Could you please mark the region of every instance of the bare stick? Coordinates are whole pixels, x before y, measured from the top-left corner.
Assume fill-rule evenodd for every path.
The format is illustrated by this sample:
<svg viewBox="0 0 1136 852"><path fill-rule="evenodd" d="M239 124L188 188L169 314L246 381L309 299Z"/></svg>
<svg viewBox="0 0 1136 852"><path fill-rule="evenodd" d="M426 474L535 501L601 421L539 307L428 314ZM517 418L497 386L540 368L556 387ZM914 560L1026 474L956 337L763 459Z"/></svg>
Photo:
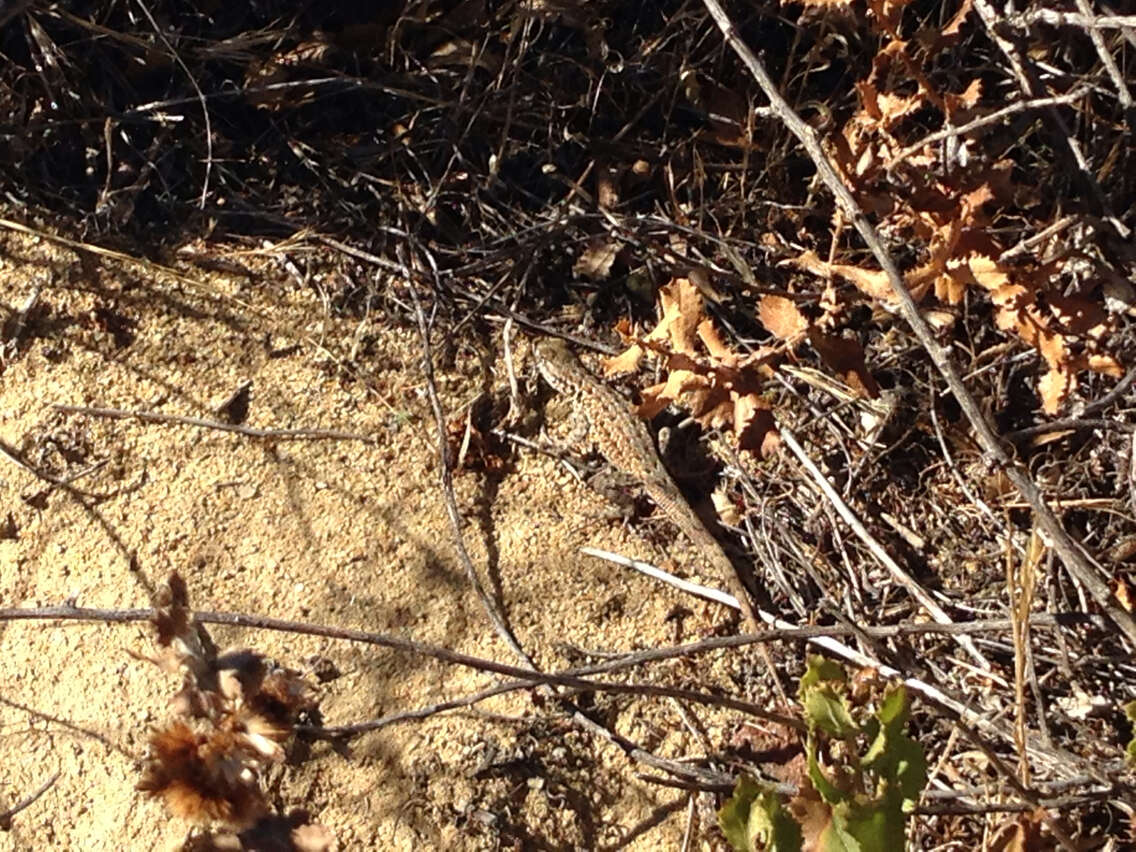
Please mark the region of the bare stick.
<svg viewBox="0 0 1136 852"><path fill-rule="evenodd" d="M376 439L370 436L355 433L309 428L285 429L264 429L193 417L142 410L129 410L100 407L89 407L55 403L51 407L60 412L112 419L135 419L147 422L198 427L233 433L253 438L273 440L341 440L377 443Z"/></svg>
<svg viewBox="0 0 1136 852"><path fill-rule="evenodd" d="M581 691L668 697L706 705L722 707L803 730L803 724L797 719L770 712L751 702L728 696L650 683L613 683L588 680L572 674L539 672L531 668L511 665L454 651L450 649L396 636L240 613L196 612L192 615L196 623L221 624L332 638L378 646L435 659L446 663L514 678L514 688L529 688L540 685L562 686ZM0 621L47 618L70 620L95 620L122 623L150 621L156 612L148 609L124 610L99 610L64 606L39 610L11 609L0 610ZM609 671L611 668L597 668L596 671Z"/></svg>
<svg viewBox="0 0 1136 852"><path fill-rule="evenodd" d="M891 625L817 626L785 628L777 631L777 639L808 639L823 636L836 636L861 634L875 638L881 638L911 635L962 635L1010 631L1013 627L1013 619L982 619L973 621L936 623L916 622ZM647 562L591 547L580 547L580 553L633 569L687 593L740 611L740 605L735 596L719 589L684 580ZM1091 623L1099 626L1104 623L1100 617L1077 613L1056 614L1038 613L1031 615L1031 627L1044 626L1070 626L1076 623ZM757 641L766 633L745 635L748 640ZM762 619L768 623L774 616L761 612Z"/></svg>
<svg viewBox="0 0 1136 852"><path fill-rule="evenodd" d="M779 431L781 438L796 456L822 492L853 531L866 545L879 562L892 574L893 578L907 589L911 594L938 623L951 624L951 618L918 583L900 566L871 534L807 454L787 428L781 427ZM957 640L961 647L976 660L987 673L991 672L992 666L977 648L969 637L959 636Z"/></svg>
<svg viewBox="0 0 1136 852"><path fill-rule="evenodd" d="M1136 15L1117 15L1087 16L1080 14L1041 8L1036 8L1009 17L1010 24L1016 24L1020 21L1027 23L1038 21L1053 25L1064 25L1090 29L1136 29Z"/></svg>
<svg viewBox="0 0 1136 852"><path fill-rule="evenodd" d="M0 830L6 831L11 829L11 821L14 816L31 805L47 792L60 776L58 770L34 792L24 799L4 812L0 813Z"/></svg>
<svg viewBox="0 0 1136 852"><path fill-rule="evenodd" d="M452 484L452 473L446 440L446 422L434 381L432 349L430 339L430 327L423 312L421 302L411 276L407 274L406 281L414 306L414 312L419 328L422 352L422 365L428 397L434 415L438 441L438 453L442 491L457 554L465 570L469 580L496 632L511 650L532 670L536 668L530 657L521 646L494 601L485 589L464 543L461 520Z"/></svg>
<svg viewBox="0 0 1136 852"><path fill-rule="evenodd" d="M927 145L946 139L960 136L986 126L998 123L1011 115L1028 110L1067 104L1074 102L1084 97L1089 91L1083 87L1063 95L1016 102L994 112L971 121L958 127L950 126L930 134L902 150L892 158L888 165L889 168L911 156Z"/></svg>
<svg viewBox="0 0 1136 852"><path fill-rule="evenodd" d="M1103 65L1116 88L1119 102L1126 109L1131 109L1133 101L1123 77L1105 43L1099 28L1090 25L1085 27ZM1075 0L1077 7L1081 14L1091 22L1094 18L1092 7L1087 0Z"/></svg>
<svg viewBox="0 0 1136 852"><path fill-rule="evenodd" d="M939 708L946 717L959 726L974 727L967 735L976 740L978 730L1006 741L1014 741L1012 732L931 684L906 674L837 640L836 635L853 634L881 637L894 628L884 627L798 627L758 608L755 613L762 621L776 628L778 638L800 637L810 644L859 666L877 670L883 677L900 679L907 687ZM724 645L720 639L683 646L687 653L696 653L714 647L732 647L748 640L766 641L767 633L733 638L733 642ZM1054 748L1042 749L1027 744L1029 754L1055 764L1076 759ZM974 632L967 624L921 625L928 632L957 635ZM669 656L667 648L624 656L621 660L639 663L661 659L665 655ZM711 599L740 609L740 605L732 595L718 592ZM1031 624L1035 626L1048 622L1046 616L1040 613ZM999 627L1009 630L1013 627L1011 620L998 620ZM894 627L902 634L915 625L898 626ZM642 563L631 566L643 571ZM602 550L591 555L601 555ZM996 622L982 622L992 625Z"/></svg>
<svg viewBox="0 0 1136 852"><path fill-rule="evenodd" d="M672 586L687 594L727 606L741 612L741 605L736 596L718 589L684 580L647 562L627 557L604 550L587 546L579 548L580 553L627 567Z"/></svg>
<svg viewBox="0 0 1136 852"><path fill-rule="evenodd" d="M477 694L438 705L351 726L324 729L328 736L349 735L477 702L499 694L549 683L587 691L604 691L607 684L578 680L582 676L605 674L652 663L761 642L801 639L860 666L875 669L885 678L896 678L938 707L954 722L965 721L992 735L1010 742L1010 734L992 720L930 685L879 662L837 641L833 636L854 633L885 636L926 633L1003 632L1012 628L1009 620L1001 619L962 625L913 624L857 628L843 626L797 627L759 610L760 617L775 629L752 635L718 637L678 646L637 651L596 665L547 675L456 652L450 649L392 635L242 613L195 611L192 618L200 624L219 624L313 636L377 646L514 678ZM115 610L59 606L55 607L0 609L0 622L16 620L64 620L133 623L153 620L156 611L150 609ZM1033 627L1080 624L1099 624L1094 617L1076 613L1060 614L1039 613L1033 617ZM1030 747L1030 751L1054 764L1077 765L1078 757ZM718 703L705 694L655 690L653 694L705 703ZM724 706L767 718L774 714L732 698ZM619 690L641 695L630 684Z"/></svg>
<svg viewBox="0 0 1136 852"><path fill-rule="evenodd" d="M879 263L899 301L899 310L945 380L975 432L976 439L990 464L1002 469L1033 510L1038 524L1070 573L1084 586L1132 644L1136 647L1136 619L1126 611L1081 546L1066 532L1026 470L1018 466L1007 452L983 411L964 383L956 367L921 314L889 252L885 249L877 233L823 151L811 127L805 124L782 97L763 66L737 33L718 0L702 0L722 32L725 39L763 90L780 119L798 139L816 166L818 174ZM976 7L985 5L976 0Z"/></svg>

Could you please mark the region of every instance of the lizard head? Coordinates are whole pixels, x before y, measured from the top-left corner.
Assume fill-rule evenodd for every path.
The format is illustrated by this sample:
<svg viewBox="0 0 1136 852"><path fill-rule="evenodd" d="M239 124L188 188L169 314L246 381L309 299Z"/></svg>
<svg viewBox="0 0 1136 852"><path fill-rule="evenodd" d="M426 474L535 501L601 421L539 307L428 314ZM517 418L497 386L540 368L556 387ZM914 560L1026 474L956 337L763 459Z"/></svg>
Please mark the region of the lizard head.
<svg viewBox="0 0 1136 852"><path fill-rule="evenodd" d="M580 364L564 340L549 337L537 340L534 345L537 367L544 379L558 392L568 391L569 379L572 371L580 369Z"/></svg>

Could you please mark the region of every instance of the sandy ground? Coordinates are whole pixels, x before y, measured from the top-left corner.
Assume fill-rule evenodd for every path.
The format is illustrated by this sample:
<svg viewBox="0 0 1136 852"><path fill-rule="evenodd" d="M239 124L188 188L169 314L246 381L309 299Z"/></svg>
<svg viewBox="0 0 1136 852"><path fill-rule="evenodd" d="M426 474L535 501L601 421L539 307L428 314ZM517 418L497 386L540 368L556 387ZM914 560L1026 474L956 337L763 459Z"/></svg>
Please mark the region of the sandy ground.
<svg viewBox="0 0 1136 852"><path fill-rule="evenodd" d="M313 289L302 287L269 261L247 261L257 274L251 279L188 268L184 279L82 255L40 239L0 232L0 321L14 313L38 285L42 307L0 363L0 439L40 471L62 479L102 463L64 490L0 457L0 606L148 607L154 590L173 569L185 576L193 605L390 633L509 663L517 660L493 633L457 559L438 483L436 432L425 395L417 336L377 312L361 319L330 319ZM437 715L362 736L345 753L318 742L306 759L270 774L271 799L282 812L301 807L334 833L339 849L678 848L688 819L685 793L650 783L619 749L573 729L556 710L519 692L463 712ZM56 784L0 834L0 849L176 849L191 826L134 789L152 726L166 719L177 678L134 656L155 652L147 624L0 622L0 812L17 803L57 772ZM455 482L468 546L481 575L489 577L520 640L542 667L562 668L582 662L572 648L616 651L698 639L723 628L725 614L577 552L590 544L675 567L695 562L680 541L668 558L654 542L678 537L664 527L607 520L611 505L547 456L519 449L496 476L465 472ZM476 691L493 682L489 675L410 655L326 639L212 627L219 646L250 646L302 671L331 663L339 676L316 685L326 724L350 724ZM696 720L669 701L600 696L589 702L597 720L659 755L679 759L722 747L738 719L701 709ZM375 440L265 442L213 430L59 413L52 403L139 409L211 419L242 380L253 381L248 426L333 429L373 436ZM459 417L484 391L507 398L502 363L463 345L437 380L449 417ZM752 659L736 655L661 668L673 684L719 682L739 695Z"/></svg>

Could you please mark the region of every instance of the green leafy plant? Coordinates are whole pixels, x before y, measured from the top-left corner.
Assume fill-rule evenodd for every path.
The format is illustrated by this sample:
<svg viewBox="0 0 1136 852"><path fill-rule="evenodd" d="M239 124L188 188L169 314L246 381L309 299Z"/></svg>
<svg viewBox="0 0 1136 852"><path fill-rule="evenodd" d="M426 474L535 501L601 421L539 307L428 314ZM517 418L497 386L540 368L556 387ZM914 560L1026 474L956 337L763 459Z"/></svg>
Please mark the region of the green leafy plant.
<svg viewBox="0 0 1136 852"><path fill-rule="evenodd" d="M855 706L849 697L846 672L840 665L820 657L811 657L797 693L808 732L806 740L807 780L797 795L786 801L760 782L747 777L740 778L732 796L719 811L719 822L729 843L740 852L795 852L802 849L839 852L872 852L904 848L907 819L928 779L923 748L904 731L911 707L903 686L889 687L874 707Z"/></svg>

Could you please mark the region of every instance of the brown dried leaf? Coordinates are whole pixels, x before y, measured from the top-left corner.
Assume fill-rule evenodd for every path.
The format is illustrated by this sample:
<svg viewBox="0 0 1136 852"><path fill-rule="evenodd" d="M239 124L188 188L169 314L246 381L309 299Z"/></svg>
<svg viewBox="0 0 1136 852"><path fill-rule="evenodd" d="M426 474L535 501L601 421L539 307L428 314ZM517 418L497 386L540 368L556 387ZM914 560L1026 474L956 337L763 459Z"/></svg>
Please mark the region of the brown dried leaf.
<svg viewBox="0 0 1136 852"><path fill-rule="evenodd" d="M1043 838L1042 829L1047 815L1043 810L1039 809L1032 813L1015 816L1001 826L992 836L989 848L992 852L1030 852L1048 847Z"/></svg>
<svg viewBox="0 0 1136 852"><path fill-rule="evenodd" d="M1110 355L1097 353L1089 355L1085 360L1084 367L1095 372L1119 379L1125 375L1125 370L1122 364L1116 359Z"/></svg>
<svg viewBox="0 0 1136 852"><path fill-rule="evenodd" d="M168 647L175 637L183 636L189 628L190 614L188 607L188 589L183 579L176 571L171 573L165 586L160 589L158 597L158 604L153 622L157 632L157 644L162 647Z"/></svg>
<svg viewBox="0 0 1136 852"><path fill-rule="evenodd" d="M1102 339L1108 329L1108 315L1099 304L1079 295L1064 295L1057 293L1049 293L1046 298L1053 314L1063 330L1073 334L1098 339Z"/></svg>
<svg viewBox="0 0 1136 852"><path fill-rule="evenodd" d="M215 663L219 690L224 697L231 701L239 699L248 700L260 690L267 671L264 656L248 648L235 648L227 650L218 656Z"/></svg>
<svg viewBox="0 0 1136 852"><path fill-rule="evenodd" d="M708 388L692 392L688 400L688 407L692 412L696 421L705 429L726 428L733 428L735 422L733 401L728 393L720 387Z"/></svg>
<svg viewBox="0 0 1136 852"><path fill-rule="evenodd" d="M1063 364L1052 367L1038 382L1038 392L1042 402L1043 411L1049 415L1057 414L1061 406L1068 396L1076 387L1076 377Z"/></svg>
<svg viewBox="0 0 1136 852"><path fill-rule="evenodd" d="M601 359L601 365L605 376L610 376L622 373L632 373L638 371L645 351L643 347L638 344L633 344L626 350L618 355L608 358Z"/></svg>
<svg viewBox="0 0 1136 852"><path fill-rule="evenodd" d="M696 351L694 345L697 327L705 317L703 310L703 300L697 289L687 278L676 278L660 289L659 298L663 313L663 318L644 340L651 342L660 341L669 339L673 352L694 355Z"/></svg>
<svg viewBox="0 0 1136 852"><path fill-rule="evenodd" d="M657 384L641 391L641 403L635 407L635 411L642 419L651 420L667 407L671 400L663 396L663 392L666 386L665 384Z"/></svg>
<svg viewBox="0 0 1136 852"><path fill-rule="evenodd" d="M951 39L959 34L963 24L973 8L973 0L964 0L954 16L941 31L941 36Z"/></svg>
<svg viewBox="0 0 1136 852"><path fill-rule="evenodd" d="M759 320L770 333L782 340L792 342L800 338L807 330L809 323L794 301L786 297L774 295L766 295L761 298L759 305Z"/></svg>
<svg viewBox="0 0 1136 852"><path fill-rule="evenodd" d="M941 309L931 308L921 312L925 321L936 331L941 332L950 330L954 325L957 320L956 314L952 311Z"/></svg>
<svg viewBox="0 0 1136 852"><path fill-rule="evenodd" d="M1009 275L991 257L971 253L961 257L953 258L947 262L947 272L964 285L976 284L989 291L998 291L1010 285Z"/></svg>
<svg viewBox="0 0 1136 852"><path fill-rule="evenodd" d="M896 299L888 281L886 274L881 270L868 270L849 265L831 263L821 260L815 252L809 250L787 262L815 275L826 278L834 276L839 277L851 283L867 295L880 301L892 302Z"/></svg>
<svg viewBox="0 0 1136 852"><path fill-rule="evenodd" d="M861 396L873 399L879 397L879 388L866 366L863 350L859 343L853 340L824 333L814 328L809 330L808 337L810 343L828 367L836 373L844 382Z"/></svg>
<svg viewBox="0 0 1136 852"><path fill-rule="evenodd" d="M712 359L719 363L724 363L732 366L737 363L738 357L723 339L711 320L707 319L700 323L697 329L697 334Z"/></svg>
<svg viewBox="0 0 1136 852"><path fill-rule="evenodd" d="M901 96L892 94L882 93L877 98L877 103L883 125L890 128L907 116L922 108L925 98L919 94L907 96Z"/></svg>
<svg viewBox="0 0 1136 852"><path fill-rule="evenodd" d="M780 438L770 406L755 394L738 395L734 404L733 427L739 449L746 450L754 453L760 458L767 458L780 446Z"/></svg>
<svg viewBox="0 0 1136 852"><path fill-rule="evenodd" d="M802 837L802 850L816 850L824 848L821 844L821 837L829 827L832 820L832 809L822 800L810 783L801 786L799 794L788 802L788 809L801 827Z"/></svg>
<svg viewBox="0 0 1136 852"><path fill-rule="evenodd" d="M619 170L607 164L596 167L596 191L597 203L601 209L610 210L617 206L620 200L619 187Z"/></svg>
<svg viewBox="0 0 1136 852"><path fill-rule="evenodd" d="M278 668L266 676L260 689L248 703L251 708L274 725L290 727L294 725L301 714L313 712L318 707L311 687L299 672L284 668Z"/></svg>
<svg viewBox="0 0 1136 852"><path fill-rule="evenodd" d="M949 305L957 305L963 301L966 291L966 284L957 277L949 274L936 275L934 291L936 298Z"/></svg>
<svg viewBox="0 0 1136 852"><path fill-rule="evenodd" d="M1134 609L1136 595L1131 584L1124 577L1114 577L1113 586L1114 595L1125 610L1131 613Z"/></svg>
<svg viewBox="0 0 1136 852"><path fill-rule="evenodd" d="M592 240L589 245L581 254L573 266L573 274L579 277L585 277L595 281L602 281L609 277L612 267L620 249L620 245L616 242L603 237L599 237Z"/></svg>
<svg viewBox="0 0 1136 852"><path fill-rule="evenodd" d="M913 1L911 0L869 0L869 7L888 30L895 30L899 26L902 10Z"/></svg>
<svg viewBox="0 0 1136 852"><path fill-rule="evenodd" d="M972 110L982 98L982 80L975 78L962 93L957 94L947 93L944 97L944 102L948 108L949 114L957 121L960 117L959 113L963 111Z"/></svg>

